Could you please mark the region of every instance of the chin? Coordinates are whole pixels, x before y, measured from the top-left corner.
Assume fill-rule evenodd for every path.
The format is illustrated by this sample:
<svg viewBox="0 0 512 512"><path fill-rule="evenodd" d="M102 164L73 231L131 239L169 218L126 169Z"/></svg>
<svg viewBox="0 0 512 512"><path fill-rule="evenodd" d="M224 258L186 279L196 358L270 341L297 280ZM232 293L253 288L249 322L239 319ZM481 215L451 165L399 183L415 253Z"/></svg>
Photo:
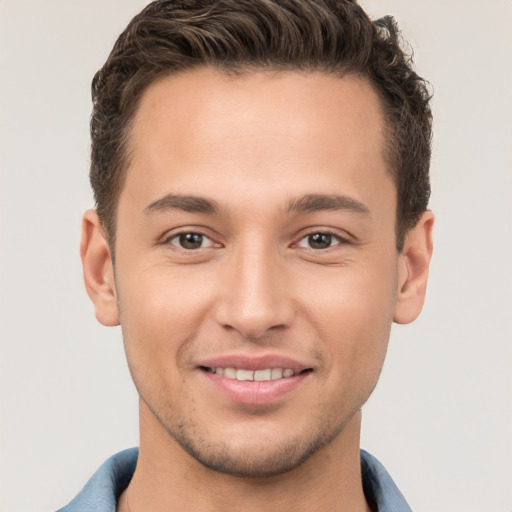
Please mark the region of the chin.
<svg viewBox="0 0 512 512"><path fill-rule="evenodd" d="M278 444L262 443L259 439L254 439L250 446L241 446L237 443L233 444L222 443L218 444L205 444L201 440L175 439L186 452L205 467L216 472L240 477L251 478L271 477L283 474L293 470L298 467L329 442L330 440L317 437L306 442L302 440L289 440Z"/></svg>
<svg viewBox="0 0 512 512"><path fill-rule="evenodd" d="M300 466L337 437L345 426L346 422L329 423L321 425L303 425L301 430L291 433L289 429L278 429L275 424L262 429L260 425L249 425L244 422L243 429L222 429L221 438L202 426L188 422L161 422L170 437L190 456L205 467L219 473L248 478L272 477L290 472Z"/></svg>

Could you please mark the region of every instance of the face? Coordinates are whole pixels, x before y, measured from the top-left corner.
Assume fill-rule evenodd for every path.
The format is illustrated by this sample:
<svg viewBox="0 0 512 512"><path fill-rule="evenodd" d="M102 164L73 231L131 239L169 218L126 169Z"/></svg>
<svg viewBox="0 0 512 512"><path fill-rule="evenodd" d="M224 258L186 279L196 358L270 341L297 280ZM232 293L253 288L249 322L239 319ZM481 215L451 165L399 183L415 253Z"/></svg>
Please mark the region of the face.
<svg viewBox="0 0 512 512"><path fill-rule="evenodd" d="M222 472L243 475L271 475L290 470L344 435L376 384L383 363L397 295L400 260L395 241L396 190L385 165L382 114L376 94L366 82L354 77L338 78L322 74L290 72L248 74L234 79L207 68L164 79L148 88L142 98L131 133L131 162L118 207L116 241L115 292L129 367L141 398L142 423L163 425L166 439L206 466Z"/></svg>

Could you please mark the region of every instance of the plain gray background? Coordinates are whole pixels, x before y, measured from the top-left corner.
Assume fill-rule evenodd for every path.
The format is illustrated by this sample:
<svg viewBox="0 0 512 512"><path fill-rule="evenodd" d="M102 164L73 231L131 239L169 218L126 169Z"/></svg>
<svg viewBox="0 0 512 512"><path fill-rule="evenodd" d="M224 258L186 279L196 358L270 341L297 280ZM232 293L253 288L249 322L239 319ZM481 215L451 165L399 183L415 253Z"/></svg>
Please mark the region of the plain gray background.
<svg viewBox="0 0 512 512"><path fill-rule="evenodd" d="M435 134L432 170L433 195L431 205L436 214L435 249L426 306L420 319L413 326L394 326L388 357L379 386L365 408L362 445L382 461L417 512L512 512L512 371L511 216L512 124L512 3L508 0L365 0L364 4L372 15L395 14L414 49L418 71L435 85ZM52 511L68 502L105 458L119 450L138 444L137 397L126 367L119 328L108 329L97 324L83 286L78 253L80 216L92 203L88 182L88 121L90 113L89 83L95 70L101 66L118 34L145 2L138 0L0 0L1 87L0 178L1 191L0 442L0 508L2 512Z"/></svg>

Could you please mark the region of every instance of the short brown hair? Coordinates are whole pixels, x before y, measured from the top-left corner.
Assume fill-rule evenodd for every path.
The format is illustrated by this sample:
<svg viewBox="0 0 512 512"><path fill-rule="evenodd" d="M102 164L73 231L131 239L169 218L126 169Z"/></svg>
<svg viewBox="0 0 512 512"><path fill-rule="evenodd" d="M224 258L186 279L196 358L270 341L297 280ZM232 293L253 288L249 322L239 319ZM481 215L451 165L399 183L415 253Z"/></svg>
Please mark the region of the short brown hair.
<svg viewBox="0 0 512 512"><path fill-rule="evenodd" d="M426 210L430 194L429 172L431 149L432 116L429 105L430 95L426 82L413 71L410 57L402 48L399 30L391 16L372 21L355 0L160 0L151 3L133 18L116 42L105 64L95 75L92 84L93 111L91 122L92 147L90 176L98 213L113 250L115 242L116 209L129 161L129 136L130 126L142 94L148 86L164 76L202 66L211 66L226 73L242 73L257 69L319 71L342 76L351 73L364 77L374 88L381 100L385 119L387 164L396 184L398 198L396 228L397 248L401 251L407 230L415 226L421 214Z"/></svg>

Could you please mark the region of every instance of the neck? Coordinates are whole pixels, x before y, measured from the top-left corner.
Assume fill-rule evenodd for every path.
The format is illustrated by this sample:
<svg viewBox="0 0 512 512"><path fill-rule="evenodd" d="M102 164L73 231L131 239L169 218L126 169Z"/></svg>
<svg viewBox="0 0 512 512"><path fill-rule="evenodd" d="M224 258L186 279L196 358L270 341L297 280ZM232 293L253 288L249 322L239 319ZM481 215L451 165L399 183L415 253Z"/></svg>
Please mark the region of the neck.
<svg viewBox="0 0 512 512"><path fill-rule="evenodd" d="M361 415L359 411L335 439L293 470L277 476L248 478L224 474L207 468L186 453L168 434L153 415L141 414L141 433L139 457L136 470L131 482L119 500L118 512L156 512L172 510L186 510L191 512L238 511L250 512L264 510L268 512L291 510L312 512L316 511L369 512L363 493L359 454L359 438Z"/></svg>

